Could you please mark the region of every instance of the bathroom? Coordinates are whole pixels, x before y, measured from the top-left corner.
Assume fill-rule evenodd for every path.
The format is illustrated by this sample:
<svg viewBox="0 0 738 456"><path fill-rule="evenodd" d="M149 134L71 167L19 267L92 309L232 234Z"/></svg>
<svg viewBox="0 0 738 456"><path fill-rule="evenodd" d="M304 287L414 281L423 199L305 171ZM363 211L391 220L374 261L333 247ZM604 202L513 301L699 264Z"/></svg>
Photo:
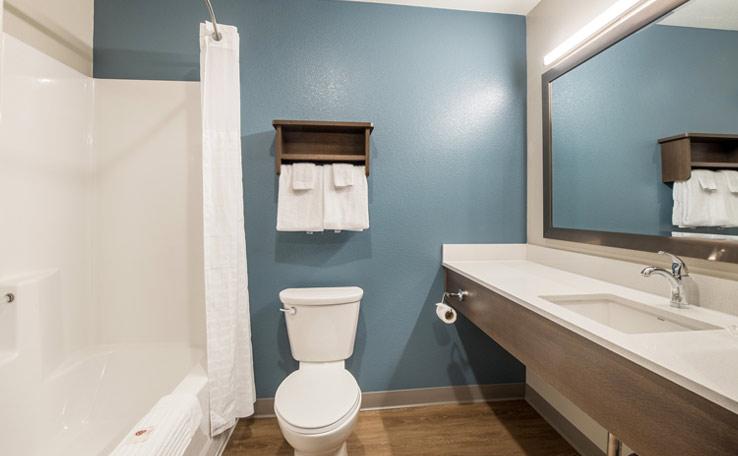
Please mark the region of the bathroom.
<svg viewBox="0 0 738 456"><path fill-rule="evenodd" d="M480 455L738 455L738 166L738 3L731 0L0 0L0 456Z"/></svg>

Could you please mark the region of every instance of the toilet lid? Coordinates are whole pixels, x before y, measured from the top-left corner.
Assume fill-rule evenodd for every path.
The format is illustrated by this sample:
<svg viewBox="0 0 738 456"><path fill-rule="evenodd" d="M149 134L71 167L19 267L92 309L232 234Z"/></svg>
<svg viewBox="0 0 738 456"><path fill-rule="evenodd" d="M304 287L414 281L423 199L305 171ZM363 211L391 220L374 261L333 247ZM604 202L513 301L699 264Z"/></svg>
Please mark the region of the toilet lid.
<svg viewBox="0 0 738 456"><path fill-rule="evenodd" d="M293 426L304 429L315 429L329 426L339 421L354 409L359 399L360 390L354 377L345 369L335 370L319 369L315 370L305 369L300 369L289 375L280 385L275 396L275 411L286 421Z"/></svg>

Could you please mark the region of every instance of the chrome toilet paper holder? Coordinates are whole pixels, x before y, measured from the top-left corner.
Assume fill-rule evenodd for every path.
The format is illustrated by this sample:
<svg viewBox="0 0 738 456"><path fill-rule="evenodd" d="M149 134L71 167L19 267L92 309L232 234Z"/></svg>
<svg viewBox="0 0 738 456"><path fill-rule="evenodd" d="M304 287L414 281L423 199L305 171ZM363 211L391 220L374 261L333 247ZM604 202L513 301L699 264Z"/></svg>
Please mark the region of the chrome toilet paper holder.
<svg viewBox="0 0 738 456"><path fill-rule="evenodd" d="M444 294L442 302L445 302L445 299L450 298L452 297L457 299L459 302L463 302L465 298L469 296L469 292L465 290L461 289L460 288L457 292L453 292L445 291Z"/></svg>

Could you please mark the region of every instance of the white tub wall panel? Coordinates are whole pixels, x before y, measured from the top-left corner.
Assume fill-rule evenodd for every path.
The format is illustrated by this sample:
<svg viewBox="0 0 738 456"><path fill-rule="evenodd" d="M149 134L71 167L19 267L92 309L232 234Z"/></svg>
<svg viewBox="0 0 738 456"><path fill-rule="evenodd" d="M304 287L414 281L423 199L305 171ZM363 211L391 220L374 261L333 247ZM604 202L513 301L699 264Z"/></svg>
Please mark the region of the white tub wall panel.
<svg viewBox="0 0 738 456"><path fill-rule="evenodd" d="M105 343L134 342L186 341L198 346L204 345L204 311L202 259L202 200L200 102L199 83L119 80L95 80L95 147L97 159L95 262L95 292L100 312L100 340Z"/></svg>
<svg viewBox="0 0 738 456"><path fill-rule="evenodd" d="M93 184L93 162L91 141L93 101L92 80L5 33L4 44L0 129L0 195L0 211L4 220L0 225L0 278L39 270L58 269L61 289L56 304L60 308L64 339L59 346L69 353L91 342L91 322L94 317L91 302L91 199Z"/></svg>
<svg viewBox="0 0 738 456"><path fill-rule="evenodd" d="M94 18L94 0L68 0L60 1L38 0L4 0L4 31L41 52L88 76L92 76L93 36Z"/></svg>

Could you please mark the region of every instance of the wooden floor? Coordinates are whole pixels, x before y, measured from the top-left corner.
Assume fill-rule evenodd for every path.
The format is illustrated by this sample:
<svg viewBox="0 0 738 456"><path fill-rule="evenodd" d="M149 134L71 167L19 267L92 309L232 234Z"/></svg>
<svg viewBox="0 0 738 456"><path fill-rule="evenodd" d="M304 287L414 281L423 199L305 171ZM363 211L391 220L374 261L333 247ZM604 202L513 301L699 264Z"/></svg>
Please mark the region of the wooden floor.
<svg viewBox="0 0 738 456"><path fill-rule="evenodd" d="M443 405L361 412L358 422L348 443L349 456L369 455L373 456L392 455L452 455L456 456L471 455L509 456L520 455L577 455L574 449L558 434L523 400L459 405ZM275 418L247 419L239 422L224 453L225 456L253 456L292 455L292 449L282 437Z"/></svg>

